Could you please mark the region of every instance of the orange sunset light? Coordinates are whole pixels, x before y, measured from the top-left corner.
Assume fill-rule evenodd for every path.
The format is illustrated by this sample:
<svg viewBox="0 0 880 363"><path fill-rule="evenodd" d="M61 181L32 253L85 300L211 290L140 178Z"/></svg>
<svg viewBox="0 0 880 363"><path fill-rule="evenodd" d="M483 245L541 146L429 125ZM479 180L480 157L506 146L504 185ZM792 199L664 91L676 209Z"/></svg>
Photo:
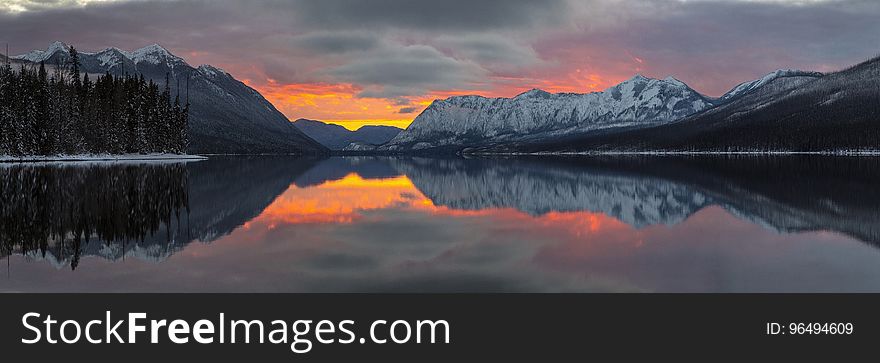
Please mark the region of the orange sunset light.
<svg viewBox="0 0 880 363"><path fill-rule="evenodd" d="M247 228L251 228L256 225L263 225L271 229L280 225L317 224L329 223L342 224L354 223L363 220L364 212L389 208L400 208L427 213L438 216L455 217L495 218L515 224L527 223L539 228L545 228L551 231L559 231L576 238L598 233L631 230L628 225L604 214L583 211L573 212L552 212L539 216L532 216L512 208L490 208L478 210L462 210L436 205L418 189L408 177L404 175L391 178L375 179L365 179L355 173L350 173L341 179L325 182L319 185L302 188L292 185L256 218L248 223Z"/></svg>
<svg viewBox="0 0 880 363"><path fill-rule="evenodd" d="M551 79L511 78L496 77L495 81L500 85L489 89L475 90L437 90L424 95L393 100L378 98L366 98L357 96L361 90L358 86L350 84L310 83L298 83L284 84L269 78L265 84L258 84L249 80L242 81L255 89L291 120L302 118L317 120L342 126L350 130L355 130L366 125L382 125L406 128L416 116L435 100L464 95L479 95L487 97L512 97L520 93L536 88L555 93L566 92L583 93L601 91L627 78L620 76L607 77L591 71L579 69L574 69L569 72Z"/></svg>
<svg viewBox="0 0 880 363"><path fill-rule="evenodd" d="M302 118L312 119L343 126L350 130L355 130L365 125L385 125L406 128L424 107L420 105L409 110L403 109L411 106L401 106L384 99L355 97L359 89L349 84L281 84L271 81L266 85L254 85L245 82L257 90L291 120ZM413 112L401 113L402 109Z"/></svg>
<svg viewBox="0 0 880 363"><path fill-rule="evenodd" d="M261 222L273 226L280 224L333 223L350 223L361 218L360 212L390 207L396 205L412 203L423 203L427 198L419 192L407 177L401 176L385 179L365 179L352 172L340 180L328 181L317 186L301 188L292 185L256 218L253 222Z"/></svg>

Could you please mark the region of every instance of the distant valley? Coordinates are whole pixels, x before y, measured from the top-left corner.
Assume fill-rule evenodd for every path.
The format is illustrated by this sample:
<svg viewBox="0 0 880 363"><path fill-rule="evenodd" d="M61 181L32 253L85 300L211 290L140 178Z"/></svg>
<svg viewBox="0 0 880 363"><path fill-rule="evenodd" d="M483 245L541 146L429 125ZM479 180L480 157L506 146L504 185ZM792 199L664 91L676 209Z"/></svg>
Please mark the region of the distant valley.
<svg viewBox="0 0 880 363"><path fill-rule="evenodd" d="M298 119L293 123L297 128L308 136L330 149L335 150L362 151L373 150L376 146L384 144L391 140L403 130L392 126L374 126L370 125L364 126L354 131L349 130L340 125L330 124L319 121L304 119Z"/></svg>

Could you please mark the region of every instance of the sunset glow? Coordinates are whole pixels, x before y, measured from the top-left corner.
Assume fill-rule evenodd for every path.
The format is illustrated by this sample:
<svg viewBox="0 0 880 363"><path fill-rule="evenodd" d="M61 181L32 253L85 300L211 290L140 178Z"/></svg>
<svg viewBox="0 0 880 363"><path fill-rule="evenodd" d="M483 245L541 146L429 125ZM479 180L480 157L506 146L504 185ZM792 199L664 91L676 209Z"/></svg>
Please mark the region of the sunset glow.
<svg viewBox="0 0 880 363"><path fill-rule="evenodd" d="M515 223L519 221L575 238L579 238L602 232L607 233L614 231L628 231L632 229L624 223L604 214L585 211L571 212L552 212L536 217L511 208L489 208L477 210L463 210L437 205L417 188L407 176L403 175L390 178L366 179L355 173L350 173L340 180L327 181L316 186L300 187L292 185L257 217L244 226L249 229L256 225L262 225L271 230L281 225L312 224L332 223L337 224L348 224L361 221L367 212L385 209L396 208L448 217L480 217L501 219Z"/></svg>
<svg viewBox="0 0 880 363"><path fill-rule="evenodd" d="M44 2L20 0L0 6L0 34L17 34L11 53L20 54L60 40L90 52L111 46L133 50L157 42L193 66L208 64L222 68L258 91L291 121L302 118L337 124L353 130L365 125L407 126L434 100L459 95L511 97L535 87L553 93L602 91L637 74L658 79L673 76L704 95L716 98L742 82L755 80L776 69L798 69L824 72L837 70L876 55L880 42L877 37L879 5L866 1L607 1L552 0L537 7L533 2L482 2L479 15L464 16L457 2L433 2L427 12L407 1L354 4L337 0L272 3L215 1L209 9L196 2L154 2L99 0ZM66 13L86 10L91 17L73 17Z"/></svg>
<svg viewBox="0 0 880 363"><path fill-rule="evenodd" d="M319 83L309 84L304 83L288 84L282 84L272 81L262 85L247 81L245 83L255 88L279 110L292 120L303 118L317 120L343 126L350 130L355 130L365 125L385 125L406 128L421 108L408 113L399 113L401 106L396 106L387 100L374 98L356 98L357 88L349 84L323 84Z"/></svg>
<svg viewBox="0 0 880 363"><path fill-rule="evenodd" d="M566 75L558 84L548 81L535 82L487 91L438 91L419 97L415 97L405 106L395 105L395 100L357 97L358 88L347 84L276 84L260 85L246 82L257 90L291 120L302 118L317 120L343 126L350 130L355 130L366 125L384 125L405 128L429 105L435 100L464 95L480 95L486 97L511 97L534 88L539 88L553 93L566 92L584 93L602 91L626 78L604 78L598 74L582 74L577 69L574 74Z"/></svg>
<svg viewBox="0 0 880 363"><path fill-rule="evenodd" d="M433 91L427 94L402 100L391 100L383 98L371 98L359 97L360 88L351 84L301 83L284 84L271 79L265 83L258 83L248 80L243 81L258 91L291 120L305 118L343 126L350 130L355 130L366 125L382 125L406 128L416 116L435 100L464 95L478 95L486 97L512 97L520 93L536 88L555 93L567 92L584 93L601 91L626 79L624 75L605 76L595 73L575 69L570 72L561 75L556 79L505 78L501 77L496 79L497 83L504 86L483 90L453 90Z"/></svg>

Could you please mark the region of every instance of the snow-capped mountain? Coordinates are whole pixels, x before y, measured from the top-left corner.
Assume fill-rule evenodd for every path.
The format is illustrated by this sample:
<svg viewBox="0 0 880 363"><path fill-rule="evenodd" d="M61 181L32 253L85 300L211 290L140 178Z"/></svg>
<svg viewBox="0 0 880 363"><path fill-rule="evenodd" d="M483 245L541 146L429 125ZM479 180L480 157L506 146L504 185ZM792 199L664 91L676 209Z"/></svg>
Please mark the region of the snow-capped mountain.
<svg viewBox="0 0 880 363"><path fill-rule="evenodd" d="M873 153L880 149L880 102L880 58L875 58L840 71L826 74L775 72L751 84L745 84L732 90L737 96L708 110L685 118L677 122L646 129L624 130L603 134L582 135L565 140L552 141L539 145L510 145L506 151L552 153L609 152L682 152L811 152L834 153ZM489 147L475 152L497 152Z"/></svg>
<svg viewBox="0 0 880 363"><path fill-rule="evenodd" d="M106 48L97 52L77 51L84 68L88 70L97 67L102 67L113 73L117 71L122 72L128 66L127 71L132 73L137 71L138 64L142 67L149 65L157 66L166 65L170 68L187 65L183 59L174 55L158 44L153 44L130 52L114 47ZM10 57L12 58L36 63L43 62L50 66L58 63L63 64L69 57L69 45L60 41L55 41L45 50L34 50L25 54Z"/></svg>
<svg viewBox="0 0 880 363"><path fill-rule="evenodd" d="M46 50L34 50L25 54L10 57L10 58L28 61L38 63L36 62L47 61L54 55L57 54L61 54L65 55L68 54L68 45L60 41L52 42Z"/></svg>
<svg viewBox="0 0 880 363"><path fill-rule="evenodd" d="M605 91L584 94L568 93L554 94L535 89L511 98L488 98L477 96L459 96L435 101L413 121L411 125L382 148L389 150L424 149L454 145L477 145L489 142L529 141L614 128L652 126L677 120L712 107L714 102L675 78L653 79L638 75Z"/></svg>
<svg viewBox="0 0 880 363"><path fill-rule="evenodd" d="M109 72L114 75L139 74L164 86L166 74L170 76L172 96L179 94L182 100L186 97L186 87L189 82L190 118L189 125L190 153L284 153L301 154L324 153L327 149L301 132L282 114L258 92L219 68L208 65L193 67L160 45L154 44L128 52L117 48L107 48L96 52L78 51L82 72L97 74ZM62 42L54 42L45 50L37 50L11 58L24 62L43 62L48 66L65 63L70 57L68 46Z"/></svg>

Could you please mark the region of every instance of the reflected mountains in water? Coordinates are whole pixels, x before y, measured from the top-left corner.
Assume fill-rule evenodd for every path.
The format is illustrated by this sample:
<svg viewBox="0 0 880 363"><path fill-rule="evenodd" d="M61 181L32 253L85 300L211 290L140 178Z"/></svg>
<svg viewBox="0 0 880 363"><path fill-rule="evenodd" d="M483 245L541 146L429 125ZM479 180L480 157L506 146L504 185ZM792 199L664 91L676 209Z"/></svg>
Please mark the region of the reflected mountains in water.
<svg viewBox="0 0 880 363"><path fill-rule="evenodd" d="M283 214L281 222L313 210L312 220L328 224L352 218L338 215L315 218L315 213L366 208L362 205L345 205L368 196L345 196L338 192L324 193L308 201L278 198L292 187L305 192L332 181L355 183L372 180L409 181L433 206L461 212L512 209L535 217L558 212L588 211L605 215L636 228L679 224L706 207L717 205L742 219L780 233L831 231L877 246L880 241L880 193L875 186L880 179L880 160L873 158L798 156L770 157L643 157L467 159L350 157L321 159L255 156L251 157L213 157L206 161L183 163L0 164L0 236L3 258L15 253L61 266L77 267L84 256L96 256L113 261L134 257L149 261L163 261L195 241L210 243L241 229L262 214ZM410 191L393 189L397 196L369 208L389 207L413 198ZM269 206L284 203L279 212Z"/></svg>
<svg viewBox="0 0 880 363"><path fill-rule="evenodd" d="M527 159L497 160L487 159L467 160L393 159L398 170L407 175L419 189L435 203L458 209L475 210L508 206L536 216L554 211L591 211L605 214L637 228L659 224L672 225L682 222L699 210L711 205L721 206L741 218L781 232L836 231L873 244L880 242L880 191L873 186L880 180L880 160L871 158L820 157L812 156L786 156L780 157L631 157Z"/></svg>

